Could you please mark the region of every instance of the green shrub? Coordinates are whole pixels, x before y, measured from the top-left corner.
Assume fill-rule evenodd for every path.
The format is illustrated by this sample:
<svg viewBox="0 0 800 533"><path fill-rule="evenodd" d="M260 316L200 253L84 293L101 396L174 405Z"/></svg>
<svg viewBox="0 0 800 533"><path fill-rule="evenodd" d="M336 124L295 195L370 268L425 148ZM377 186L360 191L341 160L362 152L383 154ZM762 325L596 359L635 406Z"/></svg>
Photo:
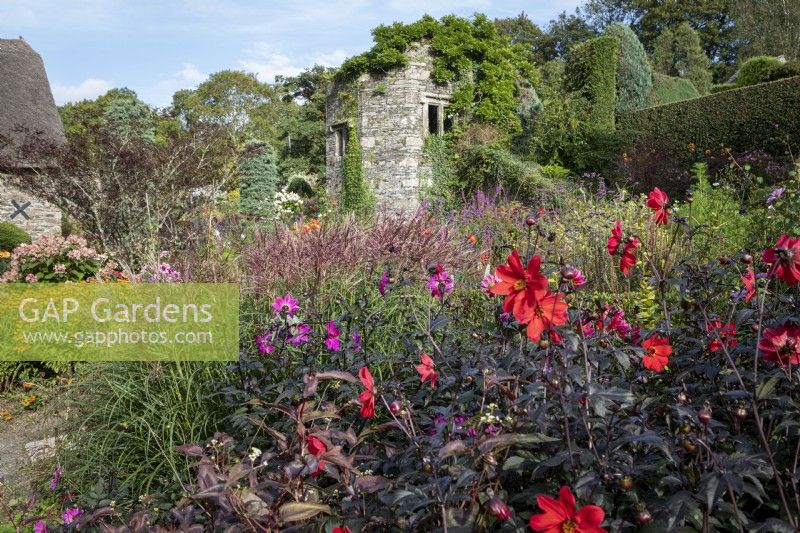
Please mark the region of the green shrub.
<svg viewBox="0 0 800 533"><path fill-rule="evenodd" d="M740 87L754 85L762 82L764 77L769 70L782 64L780 60L774 57L768 56L758 56L749 59L743 63L739 70L738 76L736 80L736 85Z"/></svg>
<svg viewBox="0 0 800 533"><path fill-rule="evenodd" d="M470 145L460 156L456 169L459 182L459 190L464 191L469 194L481 190L489 190L499 186L509 195L525 198L538 198L553 191L553 182L542 173L538 166L520 159L506 149L484 144Z"/></svg>
<svg viewBox="0 0 800 533"><path fill-rule="evenodd" d="M544 176L555 181L560 180L566 179L571 173L569 169L564 167L557 164L549 164L541 167L541 171Z"/></svg>
<svg viewBox="0 0 800 533"><path fill-rule="evenodd" d="M352 212L363 214L372 208L374 201L364 176L362 153L356 127L349 127L348 132L348 140L343 158L342 175L341 208L346 212Z"/></svg>
<svg viewBox="0 0 800 533"><path fill-rule="evenodd" d="M290 177L287 187L287 191L293 193L297 194L303 198L311 198L314 194L314 189L310 182L312 177L297 174Z"/></svg>
<svg viewBox="0 0 800 533"><path fill-rule="evenodd" d="M689 224L698 228L691 242L702 262L738 252L746 246L746 236L749 225L749 217L739 212L740 204L734 196L735 191L728 186L711 185L707 171L707 166L703 163L697 163L692 170L695 182L692 188L693 202L682 206L675 212L679 216L688 217Z"/></svg>
<svg viewBox="0 0 800 533"><path fill-rule="evenodd" d="M710 92L714 94L726 91L737 87L737 84L727 83L721 84L716 84L712 86Z"/></svg>
<svg viewBox="0 0 800 533"><path fill-rule="evenodd" d="M650 94L653 87L653 72L643 45L630 27L619 22L606 27L605 34L618 38L620 43L619 48L617 70L617 96L616 113L622 113L637 110L647 107Z"/></svg>
<svg viewBox="0 0 800 533"><path fill-rule="evenodd" d="M699 97L700 94L692 82L687 79L658 73L655 73L652 89L649 98L649 102L650 106L657 106L681 101Z"/></svg>
<svg viewBox="0 0 800 533"><path fill-rule="evenodd" d="M669 146L678 153L687 153L686 147L692 142L701 152L707 149L717 150L722 145L738 153L761 147L771 153L783 154L786 148L786 139L795 145L800 139L800 108L797 104L797 96L800 92L800 76L783 80L730 90L707 96L621 115L618 119L620 129L631 130L638 139L649 138L657 139L662 146Z"/></svg>
<svg viewBox="0 0 800 533"><path fill-rule="evenodd" d="M10 222L0 222L0 251L12 252L19 244L29 244L32 242L30 236L27 232Z"/></svg>
<svg viewBox="0 0 800 533"><path fill-rule="evenodd" d="M800 76L800 60L794 60L774 66L762 74L761 82L773 81L795 76Z"/></svg>
<svg viewBox="0 0 800 533"><path fill-rule="evenodd" d="M619 41L616 37L608 36L600 36L576 45L570 50L565 70L565 81L567 90L578 93L590 103L590 110L588 119L591 127L600 131L610 131L614 129L616 103L617 73L617 56L619 49Z"/></svg>
<svg viewBox="0 0 800 533"><path fill-rule="evenodd" d="M245 146L239 162L239 182L241 211L245 214L253 216L269 216L273 210L273 202L277 189L278 176L275 152L268 144L260 141L250 141Z"/></svg>

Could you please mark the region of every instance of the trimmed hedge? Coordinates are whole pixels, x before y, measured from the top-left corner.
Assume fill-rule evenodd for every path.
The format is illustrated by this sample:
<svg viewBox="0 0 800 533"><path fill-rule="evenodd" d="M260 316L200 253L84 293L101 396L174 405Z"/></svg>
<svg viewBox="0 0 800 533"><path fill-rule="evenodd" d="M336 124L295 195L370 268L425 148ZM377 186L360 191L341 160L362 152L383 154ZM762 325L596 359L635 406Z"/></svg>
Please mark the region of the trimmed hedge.
<svg viewBox="0 0 800 533"><path fill-rule="evenodd" d="M27 232L10 222L0 222L0 251L12 252L15 248L21 244L29 244L32 242L30 236Z"/></svg>
<svg viewBox="0 0 800 533"><path fill-rule="evenodd" d="M786 78L800 75L800 60L792 60L773 67L763 73L760 81L765 82L774 81Z"/></svg>
<svg viewBox="0 0 800 533"><path fill-rule="evenodd" d="M742 87L757 84L762 82L764 77L768 71L783 64L778 58L769 56L758 56L749 59L743 63L739 70L738 76L736 80L736 85Z"/></svg>
<svg viewBox="0 0 800 533"><path fill-rule="evenodd" d="M680 153L687 153L687 146L692 142L699 150L714 149L724 146L738 152L761 148L775 154L784 154L786 137L794 145L800 141L800 76L726 91L691 100L660 106L619 116L617 120L619 129L630 131L636 139L657 139L661 145L667 145Z"/></svg>
<svg viewBox="0 0 800 533"><path fill-rule="evenodd" d="M565 69L565 80L567 90L575 92L584 97L590 104L589 120L591 125L601 131L610 131L614 130L616 101L617 71L617 57L619 50L619 38L611 36L601 36L586 41L573 46L570 50Z"/></svg>
<svg viewBox="0 0 800 533"><path fill-rule="evenodd" d="M603 34L619 38L620 43L617 70L617 94L616 113L630 112L648 107L648 99L653 88L653 72L646 51L637 36L629 26L619 23L608 25Z"/></svg>
<svg viewBox="0 0 800 533"><path fill-rule="evenodd" d="M649 98L650 107L668 104L681 101L701 97L700 93L691 81L687 79L656 73L654 77L652 89Z"/></svg>

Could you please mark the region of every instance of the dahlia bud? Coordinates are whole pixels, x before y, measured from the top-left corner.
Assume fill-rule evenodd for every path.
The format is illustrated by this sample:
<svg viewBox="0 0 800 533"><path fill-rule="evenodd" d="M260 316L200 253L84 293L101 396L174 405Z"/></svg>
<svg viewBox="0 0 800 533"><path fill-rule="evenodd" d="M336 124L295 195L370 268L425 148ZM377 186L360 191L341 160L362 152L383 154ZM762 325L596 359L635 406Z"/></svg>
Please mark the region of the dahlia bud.
<svg viewBox="0 0 800 533"><path fill-rule="evenodd" d="M702 408L698 413L698 418L703 425L708 425L712 419L712 415L711 410L707 408Z"/></svg>
<svg viewBox="0 0 800 533"><path fill-rule="evenodd" d="M389 404L389 409L391 413L396 415L400 412L402 407L401 406L400 402L399 402L395 400Z"/></svg>
<svg viewBox="0 0 800 533"><path fill-rule="evenodd" d="M561 274L562 278L566 280L571 280L575 278L576 273L574 268L570 266L565 267L561 269Z"/></svg>
<svg viewBox="0 0 800 533"><path fill-rule="evenodd" d="M500 499L496 496L492 496L489 500L488 505L491 512L498 520L503 521L509 520L511 515L508 506Z"/></svg>
<svg viewBox="0 0 800 533"><path fill-rule="evenodd" d="M536 219L532 216L528 216L525 221L525 224L530 227L536 224Z"/></svg>
<svg viewBox="0 0 800 533"><path fill-rule="evenodd" d="M742 263L747 264L752 264L753 260L753 256L750 254L744 254L741 258Z"/></svg>

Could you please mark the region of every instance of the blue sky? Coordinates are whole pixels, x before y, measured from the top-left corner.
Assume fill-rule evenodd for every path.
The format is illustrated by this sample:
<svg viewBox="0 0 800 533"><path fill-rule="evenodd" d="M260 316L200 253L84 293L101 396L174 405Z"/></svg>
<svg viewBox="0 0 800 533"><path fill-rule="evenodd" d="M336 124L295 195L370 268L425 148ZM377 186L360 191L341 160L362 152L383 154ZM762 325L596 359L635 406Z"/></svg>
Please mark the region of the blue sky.
<svg viewBox="0 0 800 533"><path fill-rule="evenodd" d="M42 55L57 104L95 97L113 87L130 87L148 103L160 106L168 105L175 90L194 87L211 73L224 69L239 69L256 73L261 80L271 82L276 74L292 75L316 63L335 67L345 58L371 47L371 29L379 24L397 21L410 22L427 13L437 17L450 13L466 16L481 12L493 17L513 16L524 10L532 20L543 25L563 10L572 11L580 2L576 0L521 1L469 0L347 0L338 2L318 0L270 1L256 0L0 0L0 38L15 38L21 35Z"/></svg>

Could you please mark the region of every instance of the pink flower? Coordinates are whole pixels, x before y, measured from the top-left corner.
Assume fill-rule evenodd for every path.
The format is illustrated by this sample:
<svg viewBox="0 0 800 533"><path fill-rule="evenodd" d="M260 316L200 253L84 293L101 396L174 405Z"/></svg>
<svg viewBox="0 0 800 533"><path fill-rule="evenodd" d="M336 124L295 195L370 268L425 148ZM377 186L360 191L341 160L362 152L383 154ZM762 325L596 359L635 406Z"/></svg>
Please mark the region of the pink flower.
<svg viewBox="0 0 800 533"><path fill-rule="evenodd" d="M52 478L49 486L51 490L56 490L60 481L63 470L62 466L57 466L52 475Z"/></svg>
<svg viewBox="0 0 800 533"><path fill-rule="evenodd" d="M571 281L574 288L578 288L586 283L586 278L578 268L574 268L574 276Z"/></svg>
<svg viewBox="0 0 800 533"><path fill-rule="evenodd" d="M300 308L297 301L293 298L291 294L288 293L281 297L277 297L274 301L272 305L276 315L285 314L292 317Z"/></svg>
<svg viewBox="0 0 800 533"><path fill-rule="evenodd" d="M82 514L82 511L77 507L67 508L61 515L61 519L62 518L65 524L70 524Z"/></svg>
<svg viewBox="0 0 800 533"><path fill-rule="evenodd" d="M312 331L310 326L304 323L291 327L292 335L287 341L297 347L304 343L308 342L309 339L308 334Z"/></svg>
<svg viewBox="0 0 800 533"><path fill-rule="evenodd" d="M34 533L47 533L48 529L46 523L42 520L38 520L40 521L35 522L33 527L34 529Z"/></svg>
<svg viewBox="0 0 800 533"><path fill-rule="evenodd" d="M25 277L25 281L28 283L37 283L38 281L38 279L36 275L32 273L30 273Z"/></svg>
<svg viewBox="0 0 800 533"><path fill-rule="evenodd" d="M326 347L330 350L335 352L339 351L341 347L341 343L339 338L340 332L333 321L329 321L326 328Z"/></svg>
<svg viewBox="0 0 800 533"><path fill-rule="evenodd" d="M265 332L263 336L256 336L255 340L256 340L258 351L263 354L270 354L274 351L274 346L271 340L271 332Z"/></svg>
<svg viewBox="0 0 800 533"><path fill-rule="evenodd" d="M488 295L492 295L491 288L496 284L502 281L499 277L492 273L486 275L483 279L481 283L481 288L484 293Z"/></svg>
<svg viewBox="0 0 800 533"><path fill-rule="evenodd" d="M452 276L439 264L436 268L436 273L431 276L425 287L431 290L431 296L436 298L443 299L445 295L453 290L455 281Z"/></svg>
<svg viewBox="0 0 800 533"><path fill-rule="evenodd" d="M389 273L388 271L384 271L379 281L378 287L381 295L385 297L386 288L390 283Z"/></svg>

